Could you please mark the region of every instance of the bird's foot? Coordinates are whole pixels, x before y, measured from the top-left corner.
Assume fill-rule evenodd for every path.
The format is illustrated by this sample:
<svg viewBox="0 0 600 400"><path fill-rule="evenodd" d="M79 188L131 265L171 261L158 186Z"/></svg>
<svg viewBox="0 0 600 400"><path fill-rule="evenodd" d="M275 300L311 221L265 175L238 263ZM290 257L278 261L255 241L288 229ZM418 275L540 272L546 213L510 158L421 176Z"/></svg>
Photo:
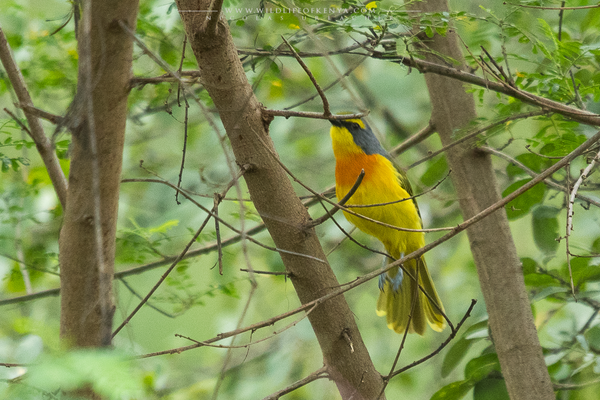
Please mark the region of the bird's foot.
<svg viewBox="0 0 600 400"><path fill-rule="evenodd" d="M394 292L396 293L398 292L403 280L403 270L399 268L397 274L392 278L390 280Z"/></svg>

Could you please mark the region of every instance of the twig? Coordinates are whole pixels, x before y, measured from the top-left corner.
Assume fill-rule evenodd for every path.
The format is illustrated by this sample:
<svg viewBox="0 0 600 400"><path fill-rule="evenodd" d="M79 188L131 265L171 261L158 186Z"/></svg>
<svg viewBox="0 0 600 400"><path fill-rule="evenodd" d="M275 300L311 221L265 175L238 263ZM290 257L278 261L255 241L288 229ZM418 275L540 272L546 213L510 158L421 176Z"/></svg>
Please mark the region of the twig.
<svg viewBox="0 0 600 400"><path fill-rule="evenodd" d="M480 46L481 48L485 53L496 68L500 73L504 79L505 82L511 85L515 85L514 84L511 80L506 74L503 69L489 53L487 50L484 46Z"/></svg>
<svg viewBox="0 0 600 400"><path fill-rule="evenodd" d="M227 367L231 359L233 352L233 347L237 336L232 336L230 344L227 350L219 376L213 391L212 400L217 400L219 390L224 379ZM248 310L252 299L255 293L257 286L253 284L251 287L249 295L239 319L236 328L237 329L241 328L244 318Z"/></svg>
<svg viewBox="0 0 600 400"><path fill-rule="evenodd" d="M583 171L573 186L569 197L569 201L567 211L566 242L567 261L569 272L570 277L571 289L573 295L575 298L575 292L572 273L570 259L570 252L568 243L568 239L573 228L573 216L574 212L573 208L578 190L580 186L590 173L592 170L596 162L600 161L600 150Z"/></svg>
<svg viewBox="0 0 600 400"><path fill-rule="evenodd" d="M138 86L144 86L147 84L155 84L167 82L176 82L180 81L175 77L168 73L162 75L154 77L135 77L131 79L130 84L132 88ZM178 71L180 77L188 77L191 79L187 80L183 79L183 82L190 85L198 81L201 75L199 71L192 70L188 71Z"/></svg>
<svg viewBox="0 0 600 400"><path fill-rule="evenodd" d="M368 58L363 57L357 64L347 70L342 76L337 78L330 84L323 88L323 93L336 85L343 79L348 76L359 66ZM290 106L284 108L283 110L290 110L308 102L319 96L319 93L313 95Z"/></svg>
<svg viewBox="0 0 600 400"><path fill-rule="evenodd" d="M353 196L360 185L365 175L364 169L362 169L355 182L349 191L337 204L343 207L347 201ZM307 227L313 227L321 224L334 215L341 208L335 207L332 211L328 211L325 215L314 220L307 224Z"/></svg>
<svg viewBox="0 0 600 400"><path fill-rule="evenodd" d="M395 369L398 362L406 341L410 327L418 297L419 293L418 287L414 292L412 300L411 307L407 322L406 327L403 334L399 348L397 352L394 360L390 369L388 376L391 376ZM391 379L384 379L383 385L381 390L377 398L379 400L384 394L385 390L389 383ZM419 263L417 261L417 269L415 279L417 286L420 286L418 282L419 275L420 271Z"/></svg>
<svg viewBox="0 0 600 400"><path fill-rule="evenodd" d="M395 204L407 201L412 201L415 199L435 190L440 185L448 178L452 171L453 170L448 170L447 174L433 186L422 192L415 195L404 198L397 200L392 201L383 203L365 204L357 205L346 205L347 208L364 208L377 207Z"/></svg>
<svg viewBox="0 0 600 400"><path fill-rule="evenodd" d="M484 132L485 132L495 127L503 124L509 121L543 115L547 114L550 112L543 109L534 111L517 114L515 114L492 123L468 133L451 143L434 152L412 164L406 168L408 170L438 155L459 144L469 140Z"/></svg>
<svg viewBox="0 0 600 400"><path fill-rule="evenodd" d="M559 14L558 33L557 37L559 42L560 41L562 40L562 26L563 22L564 8L566 1L563 0L561 3Z"/></svg>
<svg viewBox="0 0 600 400"><path fill-rule="evenodd" d="M323 91L316 80L314 76L308 67L290 44L285 38L284 36L281 36L282 39L290 49L297 61L301 66L309 77L317 91L322 100L323 104L323 115L326 117L330 116L331 114L329 103Z"/></svg>
<svg viewBox="0 0 600 400"><path fill-rule="evenodd" d="M600 5L588 5L584 6L564 7L563 6L559 7L537 6L518 4L507 2L503 2L504 5L510 5L525 8L537 9L548 10L579 10L586 9L599 8L600 6Z"/></svg>
<svg viewBox="0 0 600 400"><path fill-rule="evenodd" d="M384 270L378 269L366 274L353 282L337 289L319 298L304 304L296 309L242 329L221 334L208 342L213 342L251 330L257 329L264 326L268 326L277 321L321 303L361 285L370 280L376 278L382 273L399 266L409 260L417 258L468 228L504 206L543 180L557 171L573 159L600 140L600 130L598 132L579 146L562 160L545 170L535 178L507 196L459 224L450 232L436 240L386 266ZM148 354L140 357L147 357L177 353L199 347L199 345L194 345ZM457 327L460 327L469 315L465 315ZM395 375L413 366L408 366L394 373ZM422 363L425 359L414 364ZM453 331L458 329L452 327Z"/></svg>
<svg viewBox="0 0 600 400"><path fill-rule="evenodd" d="M493 148L487 146L483 146L479 148L479 149L485 152L492 154L501 158L518 167L534 178L538 176L536 172L532 170L522 163L508 155ZM542 181L547 185L557 190L567 193L568 191L567 187L555 182L549 178ZM592 198L577 193L576 197L581 200L594 205L600 208L600 202Z"/></svg>
<svg viewBox="0 0 600 400"><path fill-rule="evenodd" d="M217 245L218 260L219 272L220 275L223 275L223 254L221 242L220 227L218 218L215 218L215 230ZM214 205L213 209L216 217L218 217L218 207L221 200L219 194L215 193L214 201Z"/></svg>
<svg viewBox="0 0 600 400"><path fill-rule="evenodd" d="M316 380L325 378L329 377L326 366L323 367L315 371L309 375L302 379L295 382L287 387L262 399L264 400L276 400L289 393Z"/></svg>
<svg viewBox="0 0 600 400"><path fill-rule="evenodd" d="M474 307L478 300L472 299L469 307L467 311L463 317L456 326L451 332L448 338L434 351L428 355L392 373L384 378L388 380L400 374L405 371L414 367L426 361L436 355L453 340L460 329L470 315Z"/></svg>
<svg viewBox="0 0 600 400"><path fill-rule="evenodd" d="M263 113L274 116L281 116L286 118L293 117L299 117L315 119L339 120L348 119L358 119L364 117L369 113L358 113L338 115L334 115L330 114L329 116L325 115L322 113L303 111L283 110L263 109Z"/></svg>
<svg viewBox="0 0 600 400"><path fill-rule="evenodd" d="M30 128L29 132L43 161L52 183L55 191L63 209L66 207L67 191L67 181L61 168L58 159L51 143L46 136L43 128L38 118L29 113L25 113ZM20 70L14 60L11 53L10 48L3 30L0 27L0 59L6 71L8 77L14 89L20 104L24 106L33 106L32 100Z"/></svg>
<svg viewBox="0 0 600 400"><path fill-rule="evenodd" d="M193 243L194 243L210 219L212 215L208 215L203 222L200 227L196 232L193 237L188 243L180 254L171 265L165 272L158 281L148 293L129 315L115 330L112 334L113 339L117 335L124 326L128 324L133 317L149 299L152 295L164 281L170 273L177 265L182 259Z"/></svg>
<svg viewBox="0 0 600 400"><path fill-rule="evenodd" d="M258 274L268 275L283 276L288 276L291 275L287 272L272 271L268 271L252 270L253 273ZM240 271L245 272L252 272L248 269L240 268Z"/></svg>
<svg viewBox="0 0 600 400"><path fill-rule="evenodd" d="M208 17L206 22L207 24L206 26L207 32L212 32L212 35L216 35L217 33L218 22L221 16L220 15L223 3L223 0L212 0L210 6L209 14L210 13L214 14L212 15L208 14Z"/></svg>
<svg viewBox="0 0 600 400"><path fill-rule="evenodd" d="M393 157L397 157L397 156L413 146L421 142L430 136L435 132L435 127L431 120L428 125L411 136L395 147L388 152Z"/></svg>
<svg viewBox="0 0 600 400"><path fill-rule="evenodd" d="M18 105L26 114L28 113L32 115L46 120L54 124L59 124L63 121L63 117L55 114L53 114L38 108L30 105L20 104Z"/></svg>
<svg viewBox="0 0 600 400"><path fill-rule="evenodd" d="M143 297L133 289L125 279L121 277L122 278L118 278L120 282L122 282L125 287L136 297L141 300L143 300ZM163 315L169 318L175 318L175 315L170 314L153 305L153 304L148 301L146 305L151 308Z"/></svg>
<svg viewBox="0 0 600 400"><path fill-rule="evenodd" d="M550 156L544 155L540 153L537 153L532 150L531 149L531 144L530 146L529 144L525 146L525 149L529 152L537 156L548 159L561 159L564 157L562 156Z"/></svg>
<svg viewBox="0 0 600 400"><path fill-rule="evenodd" d="M183 95L185 105L184 112L184 138L183 143L181 164L179 173L178 178L177 187L181 186L182 179L185 162L186 152L188 137L188 122L189 108L189 104L185 95ZM175 197L177 205L181 204L178 199L179 191L177 191Z"/></svg>
<svg viewBox="0 0 600 400"><path fill-rule="evenodd" d="M183 191L181 193L196 206L201 209L210 216L218 219L220 223L236 233L240 234L239 240L243 240L243 232L239 229L236 228L218 216L212 211L203 206L197 202L189 195ZM326 261L306 254L299 253L270 246L263 243L251 237L247 237L248 240L266 249L273 251L307 258L324 263ZM164 184L176 190L182 190L179 188L167 181L160 179L126 179L121 182L151 182Z"/></svg>

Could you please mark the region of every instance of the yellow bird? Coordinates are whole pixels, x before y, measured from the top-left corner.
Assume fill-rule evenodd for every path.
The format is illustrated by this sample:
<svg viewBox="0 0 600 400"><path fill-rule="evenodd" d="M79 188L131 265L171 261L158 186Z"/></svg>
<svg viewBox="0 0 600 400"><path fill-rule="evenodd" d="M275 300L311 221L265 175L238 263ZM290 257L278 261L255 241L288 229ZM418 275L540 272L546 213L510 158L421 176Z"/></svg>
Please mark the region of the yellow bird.
<svg viewBox="0 0 600 400"><path fill-rule="evenodd" d="M354 185L362 169L365 173L363 181L345 205L368 205L395 202L391 204L368 207L350 208L355 212L368 218L401 228L422 229L422 222L415 199L397 202L413 195L406 173L394 164L391 158L381 145L368 125L360 119L349 119L345 120L330 120L332 126L330 132L336 164L336 193L338 200L342 199ZM377 303L377 315L387 317L387 326L399 334L405 332L418 286L415 282L416 277L423 291L419 290L408 330L423 335L426 327L426 321L434 331L442 331L445 327L445 321L442 315L444 309L427 268L424 258L410 260L403 265L409 276L397 267L381 275L379 282L380 294ZM421 248L425 245L424 233L402 231L387 227L351 214L344 212L346 218L359 229L379 239L383 244L388 254L397 259Z"/></svg>

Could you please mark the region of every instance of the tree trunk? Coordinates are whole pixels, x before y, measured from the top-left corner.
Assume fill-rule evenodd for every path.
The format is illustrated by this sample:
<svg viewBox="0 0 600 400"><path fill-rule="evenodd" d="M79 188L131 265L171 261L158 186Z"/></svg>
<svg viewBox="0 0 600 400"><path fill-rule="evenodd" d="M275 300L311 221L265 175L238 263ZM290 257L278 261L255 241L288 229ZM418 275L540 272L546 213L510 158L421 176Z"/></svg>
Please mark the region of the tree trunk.
<svg viewBox="0 0 600 400"><path fill-rule="evenodd" d="M112 302L112 280L114 269L115 240L120 179L126 120L127 100L132 63L132 38L123 31L118 22L123 19L130 27L135 27L138 4L137 0L83 1L83 15L78 28L79 69L77 94L66 117L66 126L72 131L71 160L66 208L59 241L61 276L61 338L68 345L74 347L91 347L106 346L110 344L114 306Z"/></svg>
<svg viewBox="0 0 600 400"><path fill-rule="evenodd" d="M296 195L286 173L277 162L278 156L268 133L268 123L261 111L261 105L254 95L245 74L227 24L220 19L216 25L206 24L210 15L214 22L219 13L193 11L209 9L211 1L179 0L177 2L187 35L199 66L202 82L215 103L225 128L238 164L251 166L244 176L253 202L275 243L277 248L304 255L300 256L281 252L281 257L301 302L306 303L323 296L339 285L329 265L313 228L305 228L310 218L305 208ZM321 347L329 375L335 381L343 399L376 399L383 385L381 376L375 369L355 323L354 318L343 296L337 296L320 305L309 314L309 319ZM342 333L346 333L352 343L352 348Z"/></svg>
<svg viewBox="0 0 600 400"><path fill-rule="evenodd" d="M502 208L471 227L467 231L489 317L489 326L511 400L547 400L555 398L537 334L524 282L521 265L511 234L505 210ZM447 155L452 179L457 192L464 217L469 218L501 199L489 155L475 149L473 140L449 149ZM454 79L427 73L425 77L432 103L432 118L444 146L452 142L454 131L465 126L477 116L472 94L466 93L462 83ZM464 64L464 58L460 50L456 34L450 30L445 38L438 35L422 44L434 52L426 52L426 60L440 62L439 58L431 54L442 54ZM447 0L428 0L408 6L420 12L439 12L448 11Z"/></svg>

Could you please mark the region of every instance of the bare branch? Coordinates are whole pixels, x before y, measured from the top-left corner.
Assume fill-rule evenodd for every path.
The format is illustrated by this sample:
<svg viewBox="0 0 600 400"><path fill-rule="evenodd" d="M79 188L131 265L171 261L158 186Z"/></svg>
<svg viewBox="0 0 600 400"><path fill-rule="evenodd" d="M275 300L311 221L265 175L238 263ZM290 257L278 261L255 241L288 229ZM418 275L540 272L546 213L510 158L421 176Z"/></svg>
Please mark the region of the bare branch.
<svg viewBox="0 0 600 400"><path fill-rule="evenodd" d="M38 151L46 168L62 208L65 209L67 196L67 181L60 165L52 144L48 139L40 122L33 114L26 113L26 117L30 128L28 132L35 143ZM7 73L9 79L21 104L25 106L33 106L32 100L22 75L12 56L8 42L2 29L0 27L0 59Z"/></svg>
<svg viewBox="0 0 600 400"><path fill-rule="evenodd" d="M291 385L262 399L265 400L276 400L289 393L318 379L328 378L327 367L323 365L323 367L315 371L309 375L302 379L297 381Z"/></svg>
<svg viewBox="0 0 600 400"><path fill-rule="evenodd" d="M600 6L600 5L588 5L584 6L564 7L558 7L538 6L528 5L511 3L509 2L503 2L504 5L510 5L523 8L537 9L548 10L573 10L588 9L599 8Z"/></svg>
<svg viewBox="0 0 600 400"><path fill-rule="evenodd" d="M479 148L479 149L504 159L510 163L520 168L528 174L534 178L538 176L536 172L532 170L522 163L507 154L487 146L483 146ZM549 186L557 190L567 193L568 191L567 187L555 182L550 178L546 178L543 182ZM584 195L577 193L576 196L579 199L595 206L600 207L600 202L594 199Z"/></svg>
<svg viewBox="0 0 600 400"><path fill-rule="evenodd" d="M567 263L570 277L570 281L572 294L575 298L575 291L570 260L570 252L568 243L568 239L573 228L573 216L574 212L573 208L578 190L580 186L590 173L595 165L600 159L600 150L596 155L591 161L589 165L585 168L573 186L569 198L567 209L566 241Z"/></svg>
<svg viewBox="0 0 600 400"><path fill-rule="evenodd" d="M326 97L311 71L287 40L282 35L281 37L282 39L290 49L297 61L301 66L309 77L317 91L322 100L323 104L323 115L327 117L331 115L329 103Z"/></svg>

